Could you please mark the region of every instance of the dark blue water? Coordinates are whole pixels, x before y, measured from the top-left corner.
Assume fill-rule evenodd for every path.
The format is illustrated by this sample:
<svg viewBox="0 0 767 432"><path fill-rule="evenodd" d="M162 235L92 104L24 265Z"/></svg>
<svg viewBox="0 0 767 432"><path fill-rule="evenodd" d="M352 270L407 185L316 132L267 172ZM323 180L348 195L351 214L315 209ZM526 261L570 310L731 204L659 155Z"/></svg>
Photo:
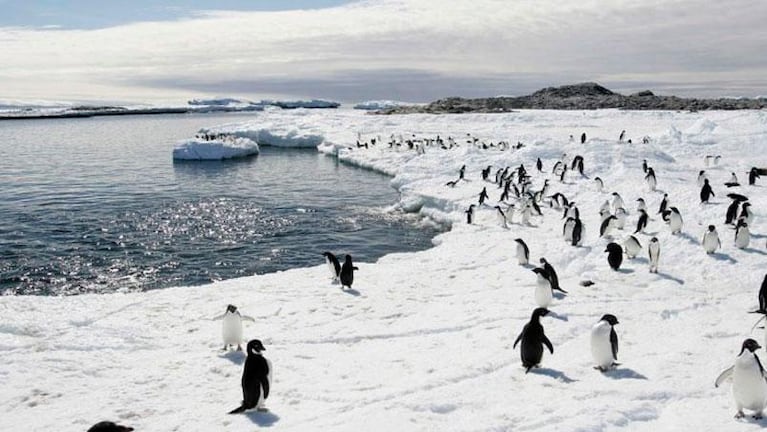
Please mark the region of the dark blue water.
<svg viewBox="0 0 767 432"><path fill-rule="evenodd" d="M243 161L173 163L171 157L174 141L192 136L201 127L253 119L249 116L223 114L111 117L33 121L0 121L0 293L45 295L140 290L207 283L211 281L324 263L321 252L351 253L358 261L371 261L387 253L425 249L437 231L418 225L413 216L385 210L399 198L386 176L341 164L312 150L294 150L263 147L260 156Z"/></svg>

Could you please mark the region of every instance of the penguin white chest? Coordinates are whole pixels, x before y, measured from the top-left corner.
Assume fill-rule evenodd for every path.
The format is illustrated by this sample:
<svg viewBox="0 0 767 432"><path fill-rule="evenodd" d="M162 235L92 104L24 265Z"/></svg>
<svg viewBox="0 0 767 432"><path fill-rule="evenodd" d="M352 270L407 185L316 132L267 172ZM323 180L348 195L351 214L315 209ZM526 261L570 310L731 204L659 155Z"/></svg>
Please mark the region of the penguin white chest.
<svg viewBox="0 0 767 432"><path fill-rule="evenodd" d="M538 306L546 308L552 303L553 297L551 286L549 281L538 274L535 292L535 299Z"/></svg>
<svg viewBox="0 0 767 432"><path fill-rule="evenodd" d="M641 251L641 247L637 242L630 239L624 243L625 250L627 255L631 258L633 258L637 256Z"/></svg>
<svg viewBox="0 0 767 432"><path fill-rule="evenodd" d="M672 212L669 219L669 226L673 234L674 233L680 232L683 225L683 221L680 215Z"/></svg>
<svg viewBox="0 0 767 432"><path fill-rule="evenodd" d="M574 222L570 221L569 221L565 224L564 229L564 237L565 241L570 242L571 242L573 238Z"/></svg>
<svg viewBox="0 0 767 432"><path fill-rule="evenodd" d="M737 232L735 239L735 246L742 249L748 247L750 240L750 233L748 227L740 227Z"/></svg>
<svg viewBox="0 0 767 432"><path fill-rule="evenodd" d="M516 249L516 259L517 257L519 265L524 265L528 264L528 259L525 253L524 247L520 244L517 244Z"/></svg>
<svg viewBox="0 0 767 432"><path fill-rule="evenodd" d="M767 404L767 383L764 378L754 355L749 352L745 352L736 359L733 372L732 393L738 409L745 408L753 411L760 412L764 409Z"/></svg>
<svg viewBox="0 0 767 432"><path fill-rule="evenodd" d="M719 245L719 241L718 234L714 232L708 232L704 235L703 242L703 246L706 253L713 253L717 249Z"/></svg>
<svg viewBox="0 0 767 432"><path fill-rule="evenodd" d="M239 345L242 341L242 322L241 317L237 314L228 313L223 317L222 328L222 335L225 344Z"/></svg>
<svg viewBox="0 0 767 432"><path fill-rule="evenodd" d="M606 321L601 321L592 327L591 338L591 351L595 366L606 369L613 365L614 360L612 352L612 346L610 342L610 338L611 326Z"/></svg>

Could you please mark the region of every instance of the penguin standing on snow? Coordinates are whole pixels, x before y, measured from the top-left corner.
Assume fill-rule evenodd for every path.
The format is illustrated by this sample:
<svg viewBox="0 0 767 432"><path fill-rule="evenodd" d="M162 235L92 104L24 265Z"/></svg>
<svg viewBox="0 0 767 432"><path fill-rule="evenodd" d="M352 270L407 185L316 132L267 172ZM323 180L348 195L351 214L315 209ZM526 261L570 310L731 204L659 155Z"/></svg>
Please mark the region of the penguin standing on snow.
<svg viewBox="0 0 767 432"><path fill-rule="evenodd" d="M750 232L748 226L748 224L742 219L738 221L736 229L735 237L734 241L736 248L743 249L749 246L750 240Z"/></svg>
<svg viewBox="0 0 767 432"><path fill-rule="evenodd" d="M262 356L261 352L265 350L260 340L254 339L247 344L247 356L244 367L241 382L243 397L241 406L229 412L229 414L234 414L243 412L249 409L256 408L260 411L267 410L262 406L269 395L271 384L272 367L271 362Z"/></svg>
<svg viewBox="0 0 767 432"><path fill-rule="evenodd" d="M619 269L623 259L623 250L621 246L616 243L612 242L607 244L606 248L604 252L607 252L608 254L607 260L609 265L612 269L617 271Z"/></svg>
<svg viewBox="0 0 767 432"><path fill-rule="evenodd" d="M583 132L581 136L581 144L584 144L586 142L587 138L587 136L585 132Z"/></svg>
<svg viewBox="0 0 767 432"><path fill-rule="evenodd" d="M600 237L603 237L610 234L610 233L617 224L618 219L614 215L610 215L601 222L600 229Z"/></svg>
<svg viewBox="0 0 767 432"><path fill-rule="evenodd" d="M750 210L751 204L748 202L744 202L741 207L741 211L740 215L737 219L745 221L747 224L751 224L753 220L753 214Z"/></svg>
<svg viewBox="0 0 767 432"><path fill-rule="evenodd" d="M648 171L648 167L647 160L645 159L643 159L642 166L643 172L646 174Z"/></svg>
<svg viewBox="0 0 767 432"><path fill-rule="evenodd" d="M709 179L704 179L704 183L701 189L700 194L701 203L708 203L710 197L714 197L715 195L709 183Z"/></svg>
<svg viewBox="0 0 767 432"><path fill-rule="evenodd" d="M500 226L504 228L508 228L508 226L506 220L506 215L503 211L500 206L497 205L493 207L496 209L497 220Z"/></svg>
<svg viewBox="0 0 767 432"><path fill-rule="evenodd" d="M471 204L469 207L465 212L467 216L467 222L468 224L472 224L473 220L475 204Z"/></svg>
<svg viewBox="0 0 767 432"><path fill-rule="evenodd" d="M636 231L635 229L634 234L641 232L646 228L648 221L648 216L645 210L641 209L639 211L640 215L638 219Z"/></svg>
<svg viewBox="0 0 767 432"><path fill-rule="evenodd" d="M704 182L707 178L707 175L705 174L705 170L700 170L697 179L697 185L701 188Z"/></svg>
<svg viewBox="0 0 767 432"><path fill-rule="evenodd" d="M341 266L337 258L333 253L327 251L322 254L326 258L326 263L331 273L331 276L334 282L338 281L341 269Z"/></svg>
<svg viewBox="0 0 767 432"><path fill-rule="evenodd" d="M345 261L341 269L340 276L339 274L342 290L345 286L351 289L354 277L353 271L358 269L358 267L354 266L352 262L352 256L347 254L345 257Z"/></svg>
<svg viewBox="0 0 767 432"><path fill-rule="evenodd" d="M725 222L727 225L734 224L737 217L738 210L740 205L741 201L737 200L733 200L731 204L728 207L726 214L726 220Z"/></svg>
<svg viewBox="0 0 767 432"><path fill-rule="evenodd" d="M736 175L733 171L730 178L727 182L724 183L726 187L730 188L731 187L735 187L740 186Z"/></svg>
<svg viewBox="0 0 767 432"><path fill-rule="evenodd" d="M639 242L637 238L631 235L624 241L624 248L627 256L632 259L636 257L642 250L642 246Z"/></svg>
<svg viewBox="0 0 767 432"><path fill-rule="evenodd" d="M740 352L733 365L721 373L714 383L717 388L728 379L732 379L732 393L737 409L735 418L741 418L745 416L743 409L753 410L755 419L761 419L763 410L767 405L767 378L763 367L756 352L761 346L754 340L749 338L744 341Z"/></svg>
<svg viewBox="0 0 767 432"><path fill-rule="evenodd" d="M617 192L613 192L612 194L613 198L612 206L614 213L615 211L616 213L619 208L624 208L624 202L621 196Z"/></svg>
<svg viewBox="0 0 767 432"><path fill-rule="evenodd" d="M650 269L649 271L652 273L657 273L660 253L660 245L658 241L657 237L653 237L648 245L648 250Z"/></svg>
<svg viewBox="0 0 767 432"><path fill-rule="evenodd" d="M668 224L671 230L672 234L680 233L683 225L683 220L679 211L676 207L670 207L663 215L664 219Z"/></svg>
<svg viewBox="0 0 767 432"><path fill-rule="evenodd" d="M758 168L754 167L752 167L749 172L748 175L749 175L748 182L749 185L755 185L756 179L760 177L760 173Z"/></svg>
<svg viewBox="0 0 767 432"><path fill-rule="evenodd" d="M574 224L571 235L571 246L580 246L584 234L584 230L582 222L577 216L574 220Z"/></svg>
<svg viewBox="0 0 767 432"><path fill-rule="evenodd" d="M533 367L538 367L542 359L544 345L548 348L551 354L553 354L553 346L549 339L545 335L543 326L540 323L540 318L547 315L550 312L544 308L538 308L533 311L530 321L524 327L522 331L514 342L513 346L514 350L521 340L521 356L522 364L527 374Z"/></svg>
<svg viewBox="0 0 767 432"><path fill-rule="evenodd" d="M224 343L223 350L228 350L232 346L236 346L238 351L242 350L241 345L243 337L242 336L243 332L242 321L245 320L255 322L255 321L252 317L241 315L236 306L229 304L223 314L214 318L213 320L222 319L222 335Z"/></svg>
<svg viewBox="0 0 767 432"><path fill-rule="evenodd" d="M668 204L668 194L664 193L663 199L662 200L660 204L658 214L662 214L666 211Z"/></svg>
<svg viewBox="0 0 767 432"><path fill-rule="evenodd" d="M540 158L537 158L536 165L536 167L539 172L543 172L543 164Z"/></svg>
<svg viewBox="0 0 767 432"><path fill-rule="evenodd" d="M645 181L646 181L651 191L655 191L657 185L657 181L653 168L648 168L647 173L645 177Z"/></svg>
<svg viewBox="0 0 767 432"><path fill-rule="evenodd" d="M592 327L591 336L591 350L593 359L595 363L595 369L605 372L617 365L618 341L618 337L613 327L619 323L615 316L611 314L606 314Z"/></svg>
<svg viewBox="0 0 767 432"><path fill-rule="evenodd" d="M721 243L718 234L714 225L709 225L708 230L704 235L702 239L702 245L707 254L711 254L721 247Z"/></svg>
<svg viewBox="0 0 767 432"><path fill-rule="evenodd" d="M531 270L537 275L535 293L535 299L536 303L539 307L546 308L552 303L553 299L552 285L547 276L546 271L542 268L538 267Z"/></svg>
<svg viewBox="0 0 767 432"><path fill-rule="evenodd" d="M545 270L547 279L551 282L551 289L559 291L566 294L567 292L560 287L558 279L558 275L553 267L546 259L542 257L539 261L542 265L543 269Z"/></svg>
<svg viewBox="0 0 767 432"><path fill-rule="evenodd" d="M603 180L598 176L594 178L594 181L595 187L598 192L602 192L604 188Z"/></svg>
<svg viewBox="0 0 767 432"><path fill-rule="evenodd" d="M479 195L479 205L481 206L488 197L489 199L489 196L487 192L486 187L483 187L483 189Z"/></svg>
<svg viewBox="0 0 767 432"><path fill-rule="evenodd" d="M520 238L515 238L516 246L516 255L519 265L527 265L529 262L529 249L525 242Z"/></svg>

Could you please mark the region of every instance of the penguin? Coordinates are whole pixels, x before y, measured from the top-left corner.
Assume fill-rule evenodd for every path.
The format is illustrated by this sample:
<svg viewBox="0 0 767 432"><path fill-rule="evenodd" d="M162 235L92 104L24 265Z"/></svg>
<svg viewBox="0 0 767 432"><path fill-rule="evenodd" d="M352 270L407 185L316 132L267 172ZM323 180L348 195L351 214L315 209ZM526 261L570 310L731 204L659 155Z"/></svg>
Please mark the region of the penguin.
<svg viewBox="0 0 767 432"><path fill-rule="evenodd" d="M648 245L648 251L650 267L650 273L657 273L660 253L660 245L658 241L657 237L653 237Z"/></svg>
<svg viewBox="0 0 767 432"><path fill-rule="evenodd" d="M645 180L647 183L651 191L655 191L657 185L657 181L653 168L648 168L647 175L645 176Z"/></svg>
<svg viewBox="0 0 767 432"><path fill-rule="evenodd" d="M749 175L748 182L749 185L755 185L756 179L760 177L760 173L758 168L754 167L752 167L749 172L748 175Z"/></svg>
<svg viewBox="0 0 767 432"><path fill-rule="evenodd" d="M607 200L605 200L601 206L599 212L601 214L609 214L610 212L610 202Z"/></svg>
<svg viewBox="0 0 767 432"><path fill-rule="evenodd" d="M327 251L322 254L326 258L326 263L331 273L331 277L335 283L338 281L339 275L341 270L341 266L337 258L333 253Z"/></svg>
<svg viewBox="0 0 767 432"><path fill-rule="evenodd" d="M646 211L647 209L646 204L644 199L640 197L641 198L637 198L637 211Z"/></svg>
<svg viewBox="0 0 767 432"><path fill-rule="evenodd" d="M749 202L744 202L741 207L741 211L740 215L737 219L745 221L747 224L751 224L753 220L753 214L749 209L751 205Z"/></svg>
<svg viewBox="0 0 767 432"><path fill-rule="evenodd" d="M762 419L762 412L767 405L767 377L756 351L762 347L753 339L748 338L744 341L740 352L735 361L734 365L722 372L715 381L715 387L718 387L728 379L732 379L732 393L737 409L735 418L741 418L745 416L743 409L754 411L753 418Z"/></svg>
<svg viewBox="0 0 767 432"><path fill-rule="evenodd" d="M127 432L134 431L134 428L126 426L119 425L113 422L109 421L102 421L95 424L88 429L87 432Z"/></svg>
<svg viewBox="0 0 767 432"><path fill-rule="evenodd" d="M706 155L704 158L704 165L708 168L711 164L713 160L713 156L711 155Z"/></svg>
<svg viewBox="0 0 767 432"><path fill-rule="evenodd" d="M543 172L543 164L540 158L537 158L536 165L536 167L539 172Z"/></svg>
<svg viewBox="0 0 767 432"><path fill-rule="evenodd" d="M730 205L729 205L726 213L726 217L725 224L729 225L734 224L737 216L738 210L740 205L740 201L734 199Z"/></svg>
<svg viewBox="0 0 767 432"><path fill-rule="evenodd" d="M662 200L660 204L658 214L662 214L665 212L668 205L668 194L664 193L663 199Z"/></svg>
<svg viewBox="0 0 767 432"><path fill-rule="evenodd" d="M577 206L575 206L575 202L570 202L565 212L564 218L568 218L571 217L576 219L580 219L580 215L579 210Z"/></svg>
<svg viewBox="0 0 767 432"><path fill-rule="evenodd" d="M602 372L605 372L618 365L617 361L618 345L618 338L614 328L619 323L616 317L611 314L606 314L592 327L591 336L591 350L594 363L596 364L594 368Z"/></svg>
<svg viewBox="0 0 767 432"><path fill-rule="evenodd" d="M464 164L459 170L459 180L464 180L466 165Z"/></svg>
<svg viewBox="0 0 767 432"><path fill-rule="evenodd" d="M584 235L584 230L582 222L577 216L574 220L574 224L571 235L571 246L580 246L582 240Z"/></svg>
<svg viewBox="0 0 767 432"><path fill-rule="evenodd" d="M479 203L480 207L484 203L485 199L489 198L488 194L487 193L486 187L485 186L479 195Z"/></svg>
<svg viewBox="0 0 767 432"><path fill-rule="evenodd" d="M637 222L637 227L635 231L634 230L634 234L641 232L647 227L648 220L648 216L645 210L641 209L639 211L640 215Z"/></svg>
<svg viewBox="0 0 767 432"><path fill-rule="evenodd" d="M538 306L544 308L549 307L553 300L552 284L547 277L546 271L543 268L537 267L531 270L537 275L535 293L535 301Z"/></svg>
<svg viewBox="0 0 767 432"><path fill-rule="evenodd" d="M625 132L627 131L623 130L622 131L619 136L619 141L622 142L625 136Z"/></svg>
<svg viewBox="0 0 767 432"><path fill-rule="evenodd" d="M642 246L638 239L632 235L631 235L625 240L623 245L627 256L632 259L636 257L642 250Z"/></svg>
<svg viewBox="0 0 767 432"><path fill-rule="evenodd" d="M542 359L543 353L543 344L547 347L553 356L553 346L549 339L545 335L543 326L540 323L540 318L547 315L550 312L544 308L538 308L533 311L530 321L524 326L522 331L513 344L513 350L521 340L521 356L522 364L527 374L533 367L538 367Z"/></svg>
<svg viewBox="0 0 767 432"><path fill-rule="evenodd" d="M264 357L261 353L265 348L260 340L254 339L247 343L247 356L243 370L241 381L243 396L241 406L229 412L229 414L234 414L243 412L249 409L256 408L260 411L266 410L263 406L264 402L269 396L271 384L272 367L271 362Z"/></svg>
<svg viewBox="0 0 767 432"><path fill-rule="evenodd" d="M701 203L708 203L710 197L714 197L715 195L709 183L709 179L704 179L704 184L701 189L700 194Z"/></svg>
<svg viewBox="0 0 767 432"><path fill-rule="evenodd" d="M617 217L610 215L601 222L600 229L600 237L603 237L610 234L610 233L617 222Z"/></svg>
<svg viewBox="0 0 767 432"><path fill-rule="evenodd" d="M546 259L542 257L539 261L542 265L543 269L545 270L547 279L550 281L552 290L553 289L564 293L568 293L560 287L558 277L556 271Z"/></svg>
<svg viewBox="0 0 767 432"><path fill-rule="evenodd" d="M603 192L604 186L603 182L601 178L597 176L597 177L594 178L594 183L595 187L598 192Z"/></svg>
<svg viewBox="0 0 767 432"><path fill-rule="evenodd" d="M623 230L625 226L627 215L627 211L623 208L620 208L616 209L615 214L616 219L614 222L614 228L618 229L619 230Z"/></svg>
<svg viewBox="0 0 767 432"><path fill-rule="evenodd" d="M721 246L721 242L719 238L718 234L714 225L708 225L708 231L704 235L701 243L703 247L707 254L711 254L717 250Z"/></svg>
<svg viewBox="0 0 767 432"><path fill-rule="evenodd" d="M705 170L700 170L697 179L697 183L698 187L702 187L702 186L704 182L707 178L707 175L705 174Z"/></svg>
<svg viewBox="0 0 767 432"><path fill-rule="evenodd" d="M453 188L455 187L460 179L458 180L450 181L446 183L445 182L445 186L447 186Z"/></svg>
<svg viewBox="0 0 767 432"><path fill-rule="evenodd" d="M243 320L254 322L256 321L252 317L241 315L237 307L233 305L229 304L223 314L214 318L213 320L222 319L222 336L224 344L223 350L228 350L230 346L236 346L238 351L241 351L242 337L243 332L242 323Z"/></svg>
<svg viewBox="0 0 767 432"><path fill-rule="evenodd" d="M753 312L757 313L762 313L767 314L767 273L764 278L758 294L759 309Z"/></svg>
<svg viewBox="0 0 767 432"><path fill-rule="evenodd" d="M347 254L345 257L345 261L342 266L341 271L339 275L340 280L342 289L345 287L352 288L352 285L354 276L353 274L354 270L358 270L358 267L354 266L352 262L352 256Z"/></svg>
<svg viewBox="0 0 767 432"><path fill-rule="evenodd" d="M740 249L743 249L749 246L750 240L750 233L747 222L740 220L737 225L734 242L736 247Z"/></svg>
<svg viewBox="0 0 767 432"><path fill-rule="evenodd" d="M474 213L474 209L475 205L473 204L472 203L469 207L465 212L467 216L467 224L472 224L473 220Z"/></svg>
<svg viewBox="0 0 767 432"><path fill-rule="evenodd" d="M566 242L571 243L572 241L572 237L573 231L575 224L575 219L573 218L568 218L565 222L563 226L563 236Z"/></svg>
<svg viewBox="0 0 767 432"><path fill-rule="evenodd" d="M724 184L727 188L740 186L736 175L733 171L730 178L727 183L726 181Z"/></svg>
<svg viewBox="0 0 767 432"><path fill-rule="evenodd" d="M616 243L612 242L607 244L604 252L607 252L608 254L607 260L609 265L612 269L617 271L619 269L623 259L623 249Z"/></svg>
<svg viewBox="0 0 767 432"><path fill-rule="evenodd" d="M622 208L624 207L624 203L622 197L616 192L612 192L613 198L612 206L614 213L618 208Z"/></svg>
<svg viewBox="0 0 767 432"><path fill-rule="evenodd" d="M587 137L585 132L583 132L581 136L581 144L584 144L586 141Z"/></svg>
<svg viewBox="0 0 767 432"><path fill-rule="evenodd" d="M671 230L672 234L680 233L683 225L683 220L679 211L676 207L670 207L664 214L664 220L666 220Z"/></svg>
<svg viewBox="0 0 767 432"><path fill-rule="evenodd" d="M527 265L529 262L529 249L525 242L520 238L516 238L515 241L517 243L516 248L516 255L519 265Z"/></svg>
<svg viewBox="0 0 767 432"><path fill-rule="evenodd" d="M586 177L585 173L584 172L584 161L582 156L578 155L573 159L573 160L571 168L572 170L576 170L582 177Z"/></svg>
<svg viewBox="0 0 767 432"><path fill-rule="evenodd" d="M506 220L506 215L503 211L500 206L497 205L493 207L496 209L497 220L499 224L502 228L508 228Z"/></svg>
<svg viewBox="0 0 767 432"><path fill-rule="evenodd" d="M646 174L648 171L648 167L647 160L645 159L643 159L642 166L643 172Z"/></svg>

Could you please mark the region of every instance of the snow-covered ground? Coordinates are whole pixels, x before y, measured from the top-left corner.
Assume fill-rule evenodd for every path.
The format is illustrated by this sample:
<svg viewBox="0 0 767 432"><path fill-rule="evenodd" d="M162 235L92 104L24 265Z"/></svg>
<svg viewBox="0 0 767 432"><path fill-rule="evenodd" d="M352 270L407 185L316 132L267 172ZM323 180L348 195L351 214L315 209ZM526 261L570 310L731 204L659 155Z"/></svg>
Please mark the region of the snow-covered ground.
<svg viewBox="0 0 767 432"><path fill-rule="evenodd" d="M174 160L217 160L239 158L251 156L259 153L259 145L251 139L239 137L226 137L225 139L205 140L195 138L181 141L175 145L172 154Z"/></svg>
<svg viewBox="0 0 767 432"><path fill-rule="evenodd" d="M730 190L750 197L755 215L751 247L741 250L733 246L733 230L723 225L728 200L723 184L734 171L744 185L750 166L767 166L767 112L710 112L690 113L601 111L579 112L533 111L492 115L448 115L372 116L350 110L322 111L297 110L260 112L250 124L228 125L212 130L259 137L258 144L291 145L308 137L335 158L390 174L402 196L400 206L453 227L434 239L434 247L423 252L388 255L373 263L359 263L352 292L333 284L318 249L317 266L226 281L199 287L183 287L132 294L0 298L0 430L83 430L101 419L112 419L144 431L254 430L268 425L276 430L339 430L343 431L444 430L468 431L761 430L767 421L737 420L728 387L714 388L715 377L733 362L745 337L764 341L760 330L751 333L758 290L766 270L766 180ZM493 209L501 190L479 178L482 167L516 167L522 162L533 176L535 190L549 177L551 193L560 192L576 202L587 231L582 247L571 247L563 241L561 212L548 208L527 227L514 222L507 230L497 224ZM240 404L243 355L221 352L221 322L211 320L231 302L257 321L245 323L245 337L261 339L275 368L268 413L225 414ZM525 374L513 343L535 307L535 274L514 259L517 236L529 243L533 263L544 256L558 271L562 287L571 293L551 305L556 317L542 320L555 354L545 353L541 368ZM630 213L626 229L614 235L620 243L637 220L635 199L644 197L652 218L645 233L637 235L645 250L652 235L661 241L660 272L651 275L645 254L625 262L620 272L609 270L603 251L608 240L599 238L599 208L612 192L620 192ZM606 374L593 370L588 338L592 326L606 312L618 316L619 368ZM449 151L428 147L425 154L386 145L392 133L397 137L454 137L460 146ZM584 156L586 174L603 178L606 190L597 192L591 179L569 174L563 184L550 171L563 154ZM664 191L685 219L681 235L672 235L656 213ZM708 224L716 224L724 245L718 254L706 255L699 243ZM696 178L705 169L717 194L710 204L700 206ZM474 225L466 225L463 212L486 185L490 205L479 208ZM520 150L483 149L466 144L467 133L485 142L525 143ZM648 191L641 166L645 158L658 177L657 192ZM383 146L356 148L358 133L364 141L380 135ZM445 187L465 163L467 181ZM704 155L722 155L718 166L704 167ZM623 128L634 145L617 142ZM543 159L544 175L534 171L537 157ZM584 130L589 138L585 146L576 143ZM579 286L584 279L596 282L592 287ZM326 246L336 254L355 253ZM342 192L353 200L354 187ZM640 144L646 134L652 142Z"/></svg>

